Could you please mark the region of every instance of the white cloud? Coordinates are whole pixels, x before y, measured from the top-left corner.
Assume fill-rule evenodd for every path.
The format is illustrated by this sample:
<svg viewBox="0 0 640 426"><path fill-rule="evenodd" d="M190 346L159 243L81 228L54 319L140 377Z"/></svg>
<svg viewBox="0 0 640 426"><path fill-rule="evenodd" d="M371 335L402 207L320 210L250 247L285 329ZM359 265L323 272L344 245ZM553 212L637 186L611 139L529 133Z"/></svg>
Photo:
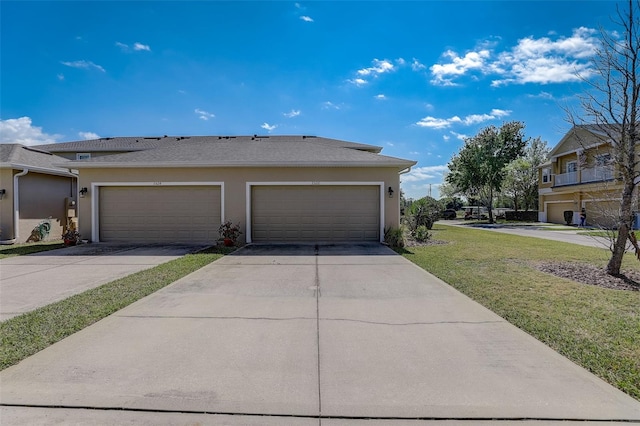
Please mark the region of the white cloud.
<svg viewBox="0 0 640 426"><path fill-rule="evenodd" d="M300 19L306 22L314 22L314 21L311 17L304 15L306 16L300 16Z"/></svg>
<svg viewBox="0 0 640 426"><path fill-rule="evenodd" d="M401 176L402 182L414 182L437 178L441 178L443 175L443 173L448 171L447 165L437 165L435 166L429 166L413 168L411 171Z"/></svg>
<svg viewBox="0 0 640 426"><path fill-rule="evenodd" d="M439 129L447 128L455 124L472 125L508 116L512 112L508 110L494 109L488 114L473 114L462 118L455 116L448 118L439 118L428 116L414 123L420 127Z"/></svg>
<svg viewBox="0 0 640 426"><path fill-rule="evenodd" d="M412 61L411 67L413 71L419 71L423 70L427 68L426 65L425 65L421 63L415 58L413 58Z"/></svg>
<svg viewBox="0 0 640 426"><path fill-rule="evenodd" d="M411 154L409 155L420 155L420 152L415 151L413 151L409 153Z"/></svg>
<svg viewBox="0 0 640 426"><path fill-rule="evenodd" d="M197 108L193 111L198 115L201 120L207 121L211 118L214 118L215 116L214 114Z"/></svg>
<svg viewBox="0 0 640 426"><path fill-rule="evenodd" d="M543 84L578 81L582 78L587 78L593 73L590 60L598 46L597 30L581 27L573 30L572 36L564 37L551 34L547 37L535 38L531 36L520 39L512 48L499 52L492 50L497 44L490 42L481 43L477 50L468 52L461 56L449 49L442 55L447 60L429 67L433 77L431 81L434 85L448 86L456 85L455 79L473 72L496 76L490 84L495 87L510 84L524 84L528 83ZM554 40L549 36L555 36Z"/></svg>
<svg viewBox="0 0 640 426"><path fill-rule="evenodd" d="M23 117L15 119L0 120L0 143L17 143L29 146L34 145L54 143L63 136L59 135L50 135L43 132L41 127L33 126L32 121L30 117Z"/></svg>
<svg viewBox="0 0 640 426"><path fill-rule="evenodd" d="M420 127L424 127L438 129L450 127L454 123L458 123L463 121L460 118L456 116L447 119L437 118L428 116L415 123Z"/></svg>
<svg viewBox="0 0 640 426"><path fill-rule="evenodd" d="M450 140L450 136L446 135L443 135L443 139L444 141L448 141Z"/></svg>
<svg viewBox="0 0 640 426"><path fill-rule="evenodd" d="M288 118L292 118L300 115L301 113L301 111L299 110L294 110L292 109L291 111L287 113L283 113L284 116Z"/></svg>
<svg viewBox="0 0 640 426"><path fill-rule="evenodd" d="M65 79L65 78L64 74L60 73L56 75L58 76L57 77L59 81L64 81Z"/></svg>
<svg viewBox="0 0 640 426"><path fill-rule="evenodd" d="M553 95L550 93L543 91L536 95L531 94L529 95L527 95L527 97L532 98L545 99L549 100L553 100L555 99Z"/></svg>
<svg viewBox="0 0 640 426"><path fill-rule="evenodd" d="M133 48L136 51L151 51L151 49L149 45L146 45L139 42L135 42Z"/></svg>
<svg viewBox="0 0 640 426"><path fill-rule="evenodd" d="M260 127L268 131L269 133L274 130L277 126L278 125L269 125L269 124L265 122Z"/></svg>
<svg viewBox="0 0 640 426"><path fill-rule="evenodd" d="M340 110L341 108L341 106L333 103L329 101L327 101L322 104L322 109L331 109Z"/></svg>
<svg viewBox="0 0 640 426"><path fill-rule="evenodd" d="M379 94L375 96L375 99L381 100L385 100L387 99L385 95L383 94Z"/></svg>
<svg viewBox="0 0 640 426"><path fill-rule="evenodd" d="M464 141L469 138L469 136L464 134L459 133L452 131L450 131L451 134L455 136L458 140Z"/></svg>
<svg viewBox="0 0 640 426"><path fill-rule="evenodd" d="M481 50L477 52L472 51L467 53L461 57L455 52L448 50L442 55L450 59L449 63L432 65L430 69L434 78L430 81L436 85L455 85L451 79L465 74L470 70L481 69L485 66L485 62L490 56L489 50Z"/></svg>
<svg viewBox="0 0 640 426"><path fill-rule="evenodd" d="M347 80L347 81L357 86L362 86L368 84L368 81L364 79L360 78L355 78L357 79L353 79Z"/></svg>
<svg viewBox="0 0 640 426"><path fill-rule="evenodd" d="M93 132L78 132L79 136L85 140L101 139L99 138L101 137L97 134Z"/></svg>
<svg viewBox="0 0 640 426"><path fill-rule="evenodd" d="M115 45L119 47L123 52L130 52L131 50L138 51L151 51L150 45L146 45L139 42L135 42L131 48L128 44L127 44L120 42L115 42Z"/></svg>
<svg viewBox="0 0 640 426"><path fill-rule="evenodd" d="M83 69L96 69L103 72L106 72L104 68L101 66L96 64L91 61L81 60L77 60L79 61L62 61L61 63L66 66L74 68Z"/></svg>
<svg viewBox="0 0 640 426"><path fill-rule="evenodd" d="M395 59L396 65L394 65L390 60L384 59L385 60L373 59L371 67L363 68L356 71L357 78L348 80L346 81L358 86L362 86L368 83L370 81L362 77L371 78L376 78L383 74L393 72L397 70L399 66L403 66L406 61L402 58Z"/></svg>
<svg viewBox="0 0 640 426"><path fill-rule="evenodd" d="M385 60L374 59L372 62L373 66L368 68L364 68L357 71L357 75L365 76L381 74L389 72L396 70L395 69L394 65L389 61L385 59Z"/></svg>
<svg viewBox="0 0 640 426"><path fill-rule="evenodd" d="M395 145L395 144L391 142L388 142L385 144L391 147L394 147Z"/></svg>

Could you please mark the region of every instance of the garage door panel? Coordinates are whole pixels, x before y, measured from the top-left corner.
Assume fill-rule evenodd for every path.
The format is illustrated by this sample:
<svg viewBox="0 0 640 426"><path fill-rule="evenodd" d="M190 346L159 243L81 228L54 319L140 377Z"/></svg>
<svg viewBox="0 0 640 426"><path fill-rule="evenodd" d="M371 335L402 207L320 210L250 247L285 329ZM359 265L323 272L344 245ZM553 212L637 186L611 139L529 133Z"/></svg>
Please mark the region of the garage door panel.
<svg viewBox="0 0 640 426"><path fill-rule="evenodd" d="M565 223L564 216L564 211L569 210L574 211L574 202L567 202L565 203L552 203L548 204L548 214L547 221L551 223Z"/></svg>
<svg viewBox="0 0 640 426"><path fill-rule="evenodd" d="M254 242L303 241L379 241L380 211L380 188L376 185L304 186L253 186L252 191L252 238Z"/></svg>
<svg viewBox="0 0 640 426"><path fill-rule="evenodd" d="M100 240L119 242L162 242L166 243L179 242L213 243L218 237L217 230L221 222L220 186L171 186L157 187L131 186L129 187L102 187L99 192L99 206Z"/></svg>

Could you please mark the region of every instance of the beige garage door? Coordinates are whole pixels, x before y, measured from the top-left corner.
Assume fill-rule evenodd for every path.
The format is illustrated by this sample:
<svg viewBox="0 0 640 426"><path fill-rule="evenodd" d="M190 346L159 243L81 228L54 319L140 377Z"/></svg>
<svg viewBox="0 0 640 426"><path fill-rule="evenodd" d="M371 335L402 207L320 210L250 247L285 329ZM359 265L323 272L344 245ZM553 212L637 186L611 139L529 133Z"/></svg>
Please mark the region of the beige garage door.
<svg viewBox="0 0 640 426"><path fill-rule="evenodd" d="M218 228L221 222L221 207L220 187L204 186L186 186L140 187L133 186L129 187L102 187L99 191L99 201L100 241L109 242L212 243L218 239Z"/></svg>
<svg viewBox="0 0 640 426"><path fill-rule="evenodd" d="M615 226L620 215L620 200L602 200L600 201L586 202L585 205L587 217L587 225L606 228L612 228Z"/></svg>
<svg viewBox="0 0 640 426"><path fill-rule="evenodd" d="M564 211L569 210L574 211L575 206L573 202L569 202L567 203L551 203L547 204L548 213L547 216L547 222L554 223L563 224L565 223L564 216Z"/></svg>
<svg viewBox="0 0 640 426"><path fill-rule="evenodd" d="M308 242L369 241L380 241L380 191L379 186L364 185L344 186L252 186L252 241L257 242L291 242L295 241Z"/></svg>

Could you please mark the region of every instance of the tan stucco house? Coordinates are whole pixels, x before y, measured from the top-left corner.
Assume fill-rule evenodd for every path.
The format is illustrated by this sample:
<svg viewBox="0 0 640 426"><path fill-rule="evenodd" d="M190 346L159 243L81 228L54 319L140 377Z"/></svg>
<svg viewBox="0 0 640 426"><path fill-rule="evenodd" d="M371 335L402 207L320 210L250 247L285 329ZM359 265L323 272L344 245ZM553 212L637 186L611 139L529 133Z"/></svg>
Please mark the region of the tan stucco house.
<svg viewBox="0 0 640 426"><path fill-rule="evenodd" d="M292 242L383 241L385 228L399 227L399 194L400 174L408 171L416 162L382 155L382 147L312 136L210 136L164 137L120 137L54 144L38 147L68 159L57 166L78 172L79 230L83 238L98 242L190 242L213 243L219 238L218 229L222 222L229 221L240 224L243 242Z"/></svg>
<svg viewBox="0 0 640 426"><path fill-rule="evenodd" d="M587 224L607 227L613 225L613 220L619 209L621 186L620 181L616 179L608 133L616 130L613 126L577 125L568 132L550 152L549 161L540 167L539 178L539 218L540 222L565 223L563 211L572 211L571 224L580 224L580 212L584 207L587 217Z"/></svg>
<svg viewBox="0 0 640 426"><path fill-rule="evenodd" d="M49 221L50 227L46 240L60 239L68 220L76 215L73 205L77 191L76 175L67 169L55 165L65 159L42 150L17 144L0 144L0 244L24 243L30 237L33 229L44 221Z"/></svg>

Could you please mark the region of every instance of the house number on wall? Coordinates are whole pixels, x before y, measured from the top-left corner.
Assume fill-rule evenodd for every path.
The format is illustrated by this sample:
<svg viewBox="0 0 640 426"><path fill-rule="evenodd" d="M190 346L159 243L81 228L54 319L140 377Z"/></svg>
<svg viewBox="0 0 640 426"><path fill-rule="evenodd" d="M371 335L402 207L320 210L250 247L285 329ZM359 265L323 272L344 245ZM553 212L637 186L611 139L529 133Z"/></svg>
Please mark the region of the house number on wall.
<svg viewBox="0 0 640 426"><path fill-rule="evenodd" d="M321 183L317 181L312 181L311 184L314 185L318 185Z"/></svg>
<svg viewBox="0 0 640 426"><path fill-rule="evenodd" d="M162 182L154 182L153 185L158 186L162 185Z"/></svg>

